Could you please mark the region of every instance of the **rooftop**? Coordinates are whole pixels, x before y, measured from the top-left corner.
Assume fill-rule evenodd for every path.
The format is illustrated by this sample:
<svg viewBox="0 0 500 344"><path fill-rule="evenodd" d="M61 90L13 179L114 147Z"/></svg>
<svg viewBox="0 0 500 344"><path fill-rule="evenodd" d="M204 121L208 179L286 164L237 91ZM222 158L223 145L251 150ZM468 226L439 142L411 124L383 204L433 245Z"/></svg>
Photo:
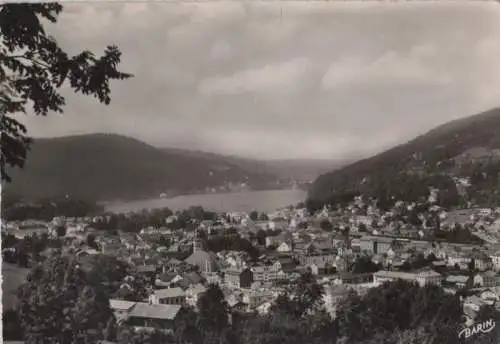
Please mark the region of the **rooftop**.
<svg viewBox="0 0 500 344"><path fill-rule="evenodd" d="M136 303L136 302L127 301L123 300L114 299L110 299L109 302L110 304L110 308L117 310L128 310L133 307Z"/></svg>
<svg viewBox="0 0 500 344"><path fill-rule="evenodd" d="M416 274L414 273L399 272L393 271L388 271L382 270L372 274L376 277L387 278L401 279L406 280L413 280L416 278Z"/></svg>
<svg viewBox="0 0 500 344"><path fill-rule="evenodd" d="M447 283L448 282L455 283L465 283L468 281L469 277L461 275L451 275L446 278Z"/></svg>
<svg viewBox="0 0 500 344"><path fill-rule="evenodd" d="M155 293L157 297L161 299L164 298L170 298L184 296L184 292L182 288L176 287L172 288L169 288L156 290Z"/></svg>
<svg viewBox="0 0 500 344"><path fill-rule="evenodd" d="M422 271L418 272L418 277L438 277L442 275L438 273L433 270L424 270L426 271Z"/></svg>
<svg viewBox="0 0 500 344"><path fill-rule="evenodd" d="M174 320L181 308L181 306L175 305L151 304L146 303L138 302L130 312L128 317L152 318L159 319Z"/></svg>

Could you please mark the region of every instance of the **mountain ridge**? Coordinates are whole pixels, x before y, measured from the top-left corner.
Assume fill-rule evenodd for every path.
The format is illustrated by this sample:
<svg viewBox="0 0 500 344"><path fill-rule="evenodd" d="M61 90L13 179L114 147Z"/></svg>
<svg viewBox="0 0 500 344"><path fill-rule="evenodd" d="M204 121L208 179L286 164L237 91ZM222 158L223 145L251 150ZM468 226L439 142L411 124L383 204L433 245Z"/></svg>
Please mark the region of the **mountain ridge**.
<svg viewBox="0 0 500 344"><path fill-rule="evenodd" d="M281 173L278 168L264 168L268 163L249 159L212 153L173 148L159 148L134 138L116 134L96 133L94 134L72 135L53 138L35 138L24 169L13 169L9 170L14 182L4 185L4 193L28 199L53 198L70 196L95 201L110 201L159 197L163 192L170 196L191 193L202 193L210 189L234 191L244 183L253 190L284 188L290 183L294 176L289 173ZM328 170L335 166L335 162L331 162L321 168ZM314 167L306 172L310 174L315 172Z"/></svg>
<svg viewBox="0 0 500 344"><path fill-rule="evenodd" d="M98 133L54 138L35 139L24 168L10 170L14 182L5 185L6 191L29 198L54 197L63 197L68 194L74 197L96 200L132 199L153 197L167 191L174 194L195 192L210 187L217 187L227 182L240 183L246 181L246 176L257 187L275 180L275 176L261 174L257 175L227 163L214 172L203 161L180 154L168 153L134 138L113 134Z"/></svg>
<svg viewBox="0 0 500 344"><path fill-rule="evenodd" d="M328 203L343 202L355 195L364 194L374 198L381 198L388 203L393 198L423 199L428 188L435 187L445 189L443 205L455 206L466 200L484 204L492 201L493 192L488 193L486 189L497 187L500 164L496 156L500 147L500 107L471 116L451 121L441 125L413 139L371 157L363 159L332 172L320 175L313 183L309 191L308 202L317 206ZM459 197L463 191L457 183L457 179L472 179L472 186L467 188L466 197Z"/></svg>
<svg viewBox="0 0 500 344"><path fill-rule="evenodd" d="M222 159L222 160L248 170L265 171L265 172L277 175L282 178L302 181L307 182L321 174L342 167L356 159L334 159L330 160L326 159L263 159L259 160L235 155L225 155L217 153L203 151L169 147L162 149L171 152L181 152L185 154L191 154L194 156L205 158Z"/></svg>

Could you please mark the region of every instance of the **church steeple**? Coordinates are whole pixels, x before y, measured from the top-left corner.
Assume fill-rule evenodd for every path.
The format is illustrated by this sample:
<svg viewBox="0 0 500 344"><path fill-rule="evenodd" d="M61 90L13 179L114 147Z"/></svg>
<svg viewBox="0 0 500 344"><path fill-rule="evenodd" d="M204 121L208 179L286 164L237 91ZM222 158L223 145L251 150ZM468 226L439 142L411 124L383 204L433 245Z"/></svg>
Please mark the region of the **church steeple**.
<svg viewBox="0 0 500 344"><path fill-rule="evenodd" d="M193 252L200 251L204 250L203 249L203 244L201 239L199 238L198 233L198 229L196 229L193 241Z"/></svg>

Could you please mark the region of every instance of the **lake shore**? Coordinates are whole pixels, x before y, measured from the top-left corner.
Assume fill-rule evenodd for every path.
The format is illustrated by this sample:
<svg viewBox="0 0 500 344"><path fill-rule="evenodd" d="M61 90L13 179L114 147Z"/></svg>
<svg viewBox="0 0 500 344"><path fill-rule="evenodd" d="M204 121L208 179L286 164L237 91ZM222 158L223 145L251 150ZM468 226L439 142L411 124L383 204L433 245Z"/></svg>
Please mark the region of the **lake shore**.
<svg viewBox="0 0 500 344"><path fill-rule="evenodd" d="M191 206L201 206L205 209L212 211L223 212L248 212L254 210L261 212L268 212L304 201L307 196L307 192L303 190L282 189L278 190L272 190L252 191L221 193L196 194L182 195L169 198L156 198L152 199L118 202L111 202L103 203L107 212L121 213L128 212L139 211L143 209L151 209L167 207L174 211L185 209Z"/></svg>

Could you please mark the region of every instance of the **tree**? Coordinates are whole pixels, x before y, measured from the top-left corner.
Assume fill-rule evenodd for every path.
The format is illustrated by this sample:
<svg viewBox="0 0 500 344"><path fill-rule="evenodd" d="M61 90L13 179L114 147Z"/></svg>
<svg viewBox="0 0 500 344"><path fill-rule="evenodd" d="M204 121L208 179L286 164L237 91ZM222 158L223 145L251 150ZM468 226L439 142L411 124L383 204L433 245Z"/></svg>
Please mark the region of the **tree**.
<svg viewBox="0 0 500 344"><path fill-rule="evenodd" d="M18 240L13 234L2 232L1 235L2 248L10 248L15 247L18 241Z"/></svg>
<svg viewBox="0 0 500 344"><path fill-rule="evenodd" d="M89 247L98 250L99 248L99 247L95 239L96 239L94 234L88 234L86 238L86 242Z"/></svg>
<svg viewBox="0 0 500 344"><path fill-rule="evenodd" d="M96 285L103 286L111 296L116 293L125 278L130 272L132 270L128 263L116 257L108 255L103 255L99 254L91 257L82 268L86 270L87 281Z"/></svg>
<svg viewBox="0 0 500 344"><path fill-rule="evenodd" d="M476 271L475 264L475 260L473 257L470 262L468 264L468 269L470 273L472 273Z"/></svg>
<svg viewBox="0 0 500 344"><path fill-rule="evenodd" d="M198 313L191 307L184 307L183 311L180 314L180 319L177 323L175 332L174 336L177 340L177 342L184 343L188 342L193 343L198 343L202 342L202 335L199 330L198 326L199 318Z"/></svg>
<svg viewBox="0 0 500 344"><path fill-rule="evenodd" d="M172 343L172 338L163 332L158 330L149 331L145 330L139 331L135 331L128 327L124 326L121 330L118 335L118 344L161 344Z"/></svg>
<svg viewBox="0 0 500 344"><path fill-rule="evenodd" d="M354 272L352 273L372 273L376 272L380 270L380 266L372 261L370 257L365 256L361 256L363 257L360 257L354 262L352 271Z"/></svg>
<svg viewBox="0 0 500 344"><path fill-rule="evenodd" d="M285 314L290 315L296 318L301 318L309 312L313 312L317 311L321 308L321 304L323 293L323 288L317 284L313 275L309 272L308 272L301 275L296 285L289 290L279 295L274 304L271 310L276 314Z"/></svg>
<svg viewBox="0 0 500 344"><path fill-rule="evenodd" d="M331 222L327 219L322 219L320 223L320 228L325 231L331 231L333 230L333 226Z"/></svg>
<svg viewBox="0 0 500 344"><path fill-rule="evenodd" d="M25 239L16 245L16 257L18 266L22 267L27 268L29 264L29 258L27 246Z"/></svg>
<svg viewBox="0 0 500 344"><path fill-rule="evenodd" d="M415 270L420 269L429 265L430 262L428 261L422 253L420 253L411 261L410 266L412 267L410 268Z"/></svg>
<svg viewBox="0 0 500 344"><path fill-rule="evenodd" d="M395 331L415 330L421 328L435 336L435 343L456 343L457 328L461 320L462 313L459 300L455 295L446 294L440 287L434 286L419 287L417 283L411 283L401 280L387 283L372 289L362 298L356 295L351 295L339 305L337 312L338 325L342 336L349 342L372 339L374 333L378 333L389 338ZM393 343L401 343L397 341Z"/></svg>
<svg viewBox="0 0 500 344"><path fill-rule="evenodd" d="M257 221L258 219L259 214L258 213L257 211L252 211L251 213L250 211L249 218L253 221Z"/></svg>
<svg viewBox="0 0 500 344"><path fill-rule="evenodd" d="M258 220L263 221L268 221L269 219L268 215L265 213L263 212L259 214Z"/></svg>
<svg viewBox="0 0 500 344"><path fill-rule="evenodd" d="M430 253L427 257L426 260L431 263L438 260L434 253Z"/></svg>
<svg viewBox="0 0 500 344"><path fill-rule="evenodd" d="M123 277L123 282L120 287L114 295L116 298L125 300L129 301L140 302L148 297L151 286L151 281L147 277L142 274L138 273L135 268L129 268L127 276Z"/></svg>
<svg viewBox="0 0 500 344"><path fill-rule="evenodd" d="M302 315L308 311L317 310L321 305L323 293L323 289L316 281L315 277L309 272L308 272L300 276L297 286L297 293L299 304L300 305L299 309Z"/></svg>
<svg viewBox="0 0 500 344"><path fill-rule="evenodd" d="M83 51L71 57L59 45L54 37L48 35L44 29L42 19L56 24L59 15L64 8L58 3L32 4L0 4L0 79L1 83L0 90L1 170L1 179L7 181L12 180L7 171L7 166L23 168L32 139L27 135L27 128L13 117L17 114L27 112L29 106L36 115L46 116L50 111L62 113L66 101L59 91L63 85L67 85L77 93L93 96L106 105L110 104L110 81L131 78L131 74L123 73L117 70L122 54L116 46L108 46L102 56L98 58L90 51Z"/></svg>
<svg viewBox="0 0 500 344"><path fill-rule="evenodd" d="M306 324L305 328L308 334L307 338L319 339L319 343L326 344L330 343L334 344L337 342L338 330L335 323L330 315L324 308L318 310L311 315L304 320L306 320Z"/></svg>
<svg viewBox="0 0 500 344"><path fill-rule="evenodd" d="M58 237L64 237L66 234L66 227L64 226L57 226L56 228L55 226L56 233Z"/></svg>
<svg viewBox="0 0 500 344"><path fill-rule="evenodd" d="M205 210L200 206L190 206L185 212L189 219L201 221L203 221L205 217Z"/></svg>
<svg viewBox="0 0 500 344"><path fill-rule="evenodd" d="M19 323L19 319L18 315L16 311L12 309L8 309L3 311L3 341L22 341L23 337L23 330Z"/></svg>
<svg viewBox="0 0 500 344"><path fill-rule="evenodd" d="M223 292L217 284L210 284L208 288L201 298L198 301L197 305L199 312L199 326L202 330L219 332L228 326L228 307L226 301L225 301Z"/></svg>
<svg viewBox="0 0 500 344"><path fill-rule="evenodd" d="M267 234L263 229L259 229L256 235L257 239L259 245L264 245L266 244L266 240Z"/></svg>
<svg viewBox="0 0 500 344"><path fill-rule="evenodd" d="M19 289L19 312L20 322L24 330L24 339L28 344L63 343L95 343L99 340L104 339L106 326L113 315L109 305L109 296L98 287L88 283L85 273L76 261L60 255L54 255L47 260L44 265L37 265L28 276L28 282Z"/></svg>

